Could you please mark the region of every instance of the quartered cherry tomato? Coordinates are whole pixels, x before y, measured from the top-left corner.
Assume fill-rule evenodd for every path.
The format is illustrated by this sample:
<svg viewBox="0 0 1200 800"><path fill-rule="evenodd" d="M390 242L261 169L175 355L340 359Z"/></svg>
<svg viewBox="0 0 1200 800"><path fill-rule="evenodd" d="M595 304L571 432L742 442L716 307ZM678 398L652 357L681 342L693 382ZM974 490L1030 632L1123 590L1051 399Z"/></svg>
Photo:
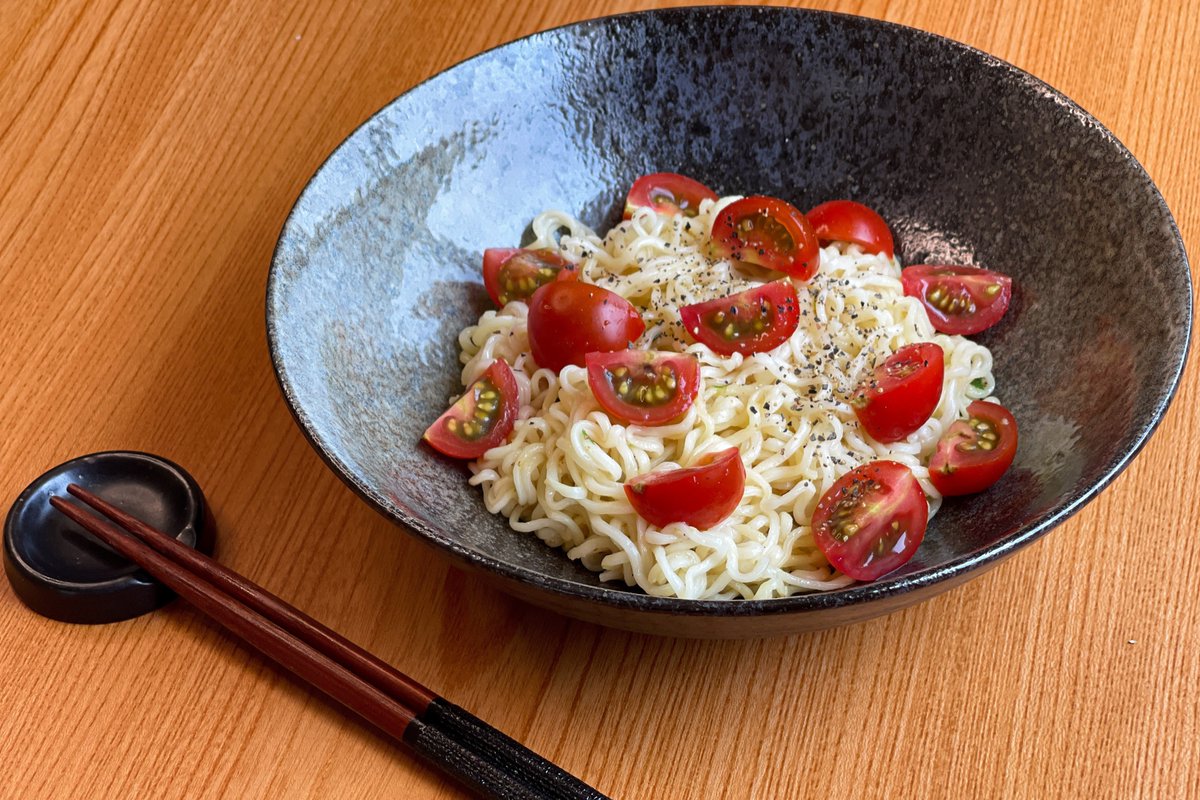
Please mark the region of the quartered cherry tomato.
<svg viewBox="0 0 1200 800"><path fill-rule="evenodd" d="M928 503L917 480L906 466L890 461L876 461L858 467L842 476L821 498L814 513L812 527L815 542L835 569L852 578L864 581L873 580L899 567L911 559L923 539L928 519Z"/></svg>
<svg viewBox="0 0 1200 800"><path fill-rule="evenodd" d="M627 197L624 213L624 219L628 220L638 208L646 207L664 215L681 214L688 217L694 217L698 214L701 201L706 199L713 200L718 199L717 194L703 184L688 177L674 173L655 173L643 176L634 183Z"/></svg>
<svg viewBox="0 0 1200 800"><path fill-rule="evenodd" d="M497 360L480 376L454 404L426 429L423 439L439 452L452 457L466 459L478 458L490 449L504 443L514 426L518 411L518 388L512 370L504 360Z"/></svg>
<svg viewBox="0 0 1200 800"><path fill-rule="evenodd" d="M782 200L763 196L750 196L734 202L722 209L713 224L712 237L714 252L723 257L728 257L785 273L800 280L807 280L817 273L819 265L819 243L812 226L802 212Z"/></svg>
<svg viewBox="0 0 1200 800"><path fill-rule="evenodd" d="M875 369L872 379L859 388L851 403L864 429L877 441L884 443L899 441L914 432L929 419L941 398L944 370L944 352L938 344L925 342L902 347Z"/></svg>
<svg viewBox="0 0 1200 800"><path fill-rule="evenodd" d="M569 364L584 366L586 354L593 352L610 352L623 349L645 331L645 325L636 308L618 294L595 285L572 281L556 281L540 287L529 300L528 331L532 355L537 365L557 372Z"/></svg>
<svg viewBox="0 0 1200 800"><path fill-rule="evenodd" d="M682 416L692 405L699 387L699 366L696 358L688 354L634 350L623 350L609 353L591 352L586 357L589 386L602 408L612 416L624 422L649 426L666 424Z"/></svg>
<svg viewBox="0 0 1200 800"><path fill-rule="evenodd" d="M483 252L483 277L486 290L498 307L502 307L512 300L526 300L541 286L555 280L574 280L578 274L575 265L553 249L489 248Z"/></svg>
<svg viewBox="0 0 1200 800"><path fill-rule="evenodd" d="M638 515L653 525L660 528L674 522L682 522L701 530L713 527L731 514L738 506L744 493L745 470L736 447L702 457L694 467L650 473L636 477L625 483L624 492Z"/></svg>
<svg viewBox="0 0 1200 800"><path fill-rule="evenodd" d="M997 482L1014 460L1018 439L1018 431L1016 421L1008 410L997 404L984 401L975 401L968 406L969 419L954 422L940 441L929 465L929 477L935 488L943 495L964 495L983 491Z"/></svg>
<svg viewBox="0 0 1200 800"><path fill-rule="evenodd" d="M870 208L849 200L835 200L818 205L806 214L820 242L824 244L834 241L841 241L859 244L868 252L881 253L891 259L894 253L893 236L883 218Z"/></svg>
<svg viewBox="0 0 1200 800"><path fill-rule="evenodd" d="M680 313L683 324L688 333L716 353L723 355L735 353L747 354L772 350L788 339L797 328L800 317L797 294L794 286L788 279L768 283L718 299L680 307Z"/></svg>
<svg viewBox="0 0 1200 800"><path fill-rule="evenodd" d="M1008 276L985 269L963 266L933 265L916 265L903 269L901 278L905 294L918 299L922 302L935 329L946 334L970 335L985 330L998 322L1008 308L1011 299L1012 281Z"/></svg>

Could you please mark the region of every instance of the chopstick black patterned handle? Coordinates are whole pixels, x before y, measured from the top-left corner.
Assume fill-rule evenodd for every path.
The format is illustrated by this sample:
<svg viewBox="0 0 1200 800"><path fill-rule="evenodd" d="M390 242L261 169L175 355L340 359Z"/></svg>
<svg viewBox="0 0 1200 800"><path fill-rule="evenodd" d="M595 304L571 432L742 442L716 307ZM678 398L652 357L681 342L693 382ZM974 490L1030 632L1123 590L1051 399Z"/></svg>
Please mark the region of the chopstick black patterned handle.
<svg viewBox="0 0 1200 800"><path fill-rule="evenodd" d="M410 748L437 769L453 778L477 796L489 800L540 800L543 796L515 776L494 765L477 754L463 747L444 732L419 720L414 720L405 729L403 739Z"/></svg>
<svg viewBox="0 0 1200 800"><path fill-rule="evenodd" d="M604 798L573 777L548 762L543 762L550 768L538 773L535 780L530 780L524 765L496 763L494 752L492 758L485 758L476 750L465 747L455 734L418 719L409 724L403 735L404 742L415 752L478 796L487 800L557 800L561 798L589 797ZM569 782L561 784L574 793L572 783L584 787L590 794L563 793L557 789L562 778Z"/></svg>
<svg viewBox="0 0 1200 800"><path fill-rule="evenodd" d="M506 774L516 778L531 794L517 794L504 796L536 798L540 800L609 800L603 794L462 708L439 696L417 720L443 732L449 740L469 750Z"/></svg>

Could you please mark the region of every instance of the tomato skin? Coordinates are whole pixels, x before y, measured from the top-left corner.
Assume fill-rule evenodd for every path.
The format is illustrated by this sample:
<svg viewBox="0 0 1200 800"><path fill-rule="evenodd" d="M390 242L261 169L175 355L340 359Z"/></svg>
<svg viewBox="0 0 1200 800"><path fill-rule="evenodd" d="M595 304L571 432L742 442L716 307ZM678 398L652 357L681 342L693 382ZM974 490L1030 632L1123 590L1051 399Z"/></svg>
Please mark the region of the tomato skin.
<svg viewBox="0 0 1200 800"><path fill-rule="evenodd" d="M654 526L661 528L674 522L682 522L701 530L711 528L732 514L740 503L744 492L745 472L737 447L704 456L694 467L656 472L634 477L624 485L625 494L639 516Z"/></svg>
<svg viewBox="0 0 1200 800"><path fill-rule="evenodd" d="M894 256L894 240L888 225L880 215L868 207L849 200L834 200L820 204L806 214L820 242L824 244L834 241L844 241L859 244L868 252L881 253L890 259Z"/></svg>
<svg viewBox="0 0 1200 800"><path fill-rule="evenodd" d="M502 307L512 300L526 300L538 287L554 280L575 280L578 273L575 265L553 249L499 248L489 248L483 252L483 277L486 290L497 307Z"/></svg>
<svg viewBox="0 0 1200 800"><path fill-rule="evenodd" d="M627 196L623 218L628 221L638 208L650 208L660 214L667 215L682 214L688 217L696 217L702 200L715 200L719 197L709 187L689 177L675 173L654 173L639 177L632 186Z"/></svg>
<svg viewBox="0 0 1200 800"><path fill-rule="evenodd" d="M917 480L906 466L890 461L876 461L858 467L842 476L821 498L814 513L811 527L815 542L836 569L849 577L862 581L874 580L908 562L923 540L928 518L928 503Z"/></svg>
<svg viewBox="0 0 1200 800"><path fill-rule="evenodd" d="M883 443L895 442L905 438L921 427L930 417L936 408L942 394L944 371L944 353L941 347L934 343L925 342L902 347L875 369L872 380L860 387L851 403L862 426L877 441Z"/></svg>
<svg viewBox="0 0 1200 800"><path fill-rule="evenodd" d="M820 254L818 240L812 226L802 212L782 200L763 196L750 196L731 203L718 213L713 225L712 234L713 249L716 254L785 273L799 280L808 280L818 272Z"/></svg>
<svg viewBox="0 0 1200 800"><path fill-rule="evenodd" d="M539 288L529 300L528 333L533 357L538 366L558 372L569 364L584 366L586 354L593 352L610 352L623 349L645 331L645 325L636 308L618 294L598 286L574 281L554 281Z"/></svg>
<svg viewBox="0 0 1200 800"><path fill-rule="evenodd" d="M963 335L978 333L997 323L1005 313L1011 301L1012 279L1000 273L975 267L944 265L914 265L902 270L901 279L905 294L921 301L934 328L941 333Z"/></svg>
<svg viewBox="0 0 1200 800"><path fill-rule="evenodd" d="M794 285L788 279L760 285L722 298L681 307L680 314L684 327L692 337L719 355L744 354L769 351L786 341L797 330L800 314L798 298ZM726 335L725 331L732 331L732 335ZM761 320L761 329L756 328Z"/></svg>
<svg viewBox="0 0 1200 800"><path fill-rule="evenodd" d="M519 409L518 389L516 379L509 365L504 360L497 360L469 387L466 392L428 427L422 437L433 448L448 456L463 459L473 459L481 456L488 450L503 443L512 431ZM479 425L481 430L472 437L465 426ZM476 418L476 411L487 416L483 419ZM496 397L486 397L489 391L495 391Z"/></svg>
<svg viewBox="0 0 1200 800"><path fill-rule="evenodd" d="M699 389L699 365L697 359L689 354L634 350L624 350L608 353L590 352L585 358L590 388L602 408L611 416L626 423L648 426L667 424L681 417L692 405ZM639 397L642 386L647 389L646 397ZM662 399L656 398L654 392L662 389Z"/></svg>
<svg viewBox="0 0 1200 800"><path fill-rule="evenodd" d="M985 401L974 401L968 407L969 419L954 422L939 442L936 451L929 464L929 477L934 486L943 496L956 496L980 492L995 484L1013 463L1018 443L1018 427L1012 414L1003 406Z"/></svg>

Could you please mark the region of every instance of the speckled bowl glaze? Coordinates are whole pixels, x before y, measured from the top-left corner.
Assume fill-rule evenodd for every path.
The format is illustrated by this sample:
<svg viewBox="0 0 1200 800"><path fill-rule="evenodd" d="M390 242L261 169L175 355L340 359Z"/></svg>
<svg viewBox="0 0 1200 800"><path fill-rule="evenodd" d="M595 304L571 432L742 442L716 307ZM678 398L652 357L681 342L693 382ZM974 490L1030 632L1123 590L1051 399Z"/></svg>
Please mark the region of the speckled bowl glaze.
<svg viewBox="0 0 1200 800"><path fill-rule="evenodd" d="M595 20L547 31L483 53L408 91L353 132L311 179L283 228L272 265L267 300L269 343L282 390L303 431L330 466L368 502L406 530L507 592L560 613L636 631L699 637L760 637L850 623L899 609L958 585L1038 538L1094 497L1138 452L1168 407L1186 357L1192 312L1189 266L1176 226L1158 190L1131 154L1096 120L1046 84L989 55L924 32L864 18L776 8L710 8L650 12ZM598 579L560 553L487 512L464 467L417 444L424 429L459 390L456 333L490 306L479 276L482 249L519 243L533 215L550 208L567 209L601 232L619 220L624 193L636 176L653 171L684 171L723 193L766 193L806 208L829 198L851 197L873 206L892 224L903 263L956 262L988 266L1013 275L1018 290L1003 322L978 338L994 352L998 391L1022 426L1015 467L983 495L946 502L912 562L876 583L783 599L727 602L662 599Z"/></svg>

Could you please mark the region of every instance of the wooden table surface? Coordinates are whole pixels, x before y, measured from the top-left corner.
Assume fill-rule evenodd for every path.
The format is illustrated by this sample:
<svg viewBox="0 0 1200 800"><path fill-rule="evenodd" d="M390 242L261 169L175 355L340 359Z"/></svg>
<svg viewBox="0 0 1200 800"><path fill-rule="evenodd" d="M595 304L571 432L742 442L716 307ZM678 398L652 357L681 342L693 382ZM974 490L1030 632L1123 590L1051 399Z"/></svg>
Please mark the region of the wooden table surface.
<svg viewBox="0 0 1200 800"><path fill-rule="evenodd" d="M650 4L577 0L307 3L0 0L0 496L11 500L40 471L75 455L111 447L167 454L194 472L216 509L221 558L616 798L951 797L1200 797L1200 490L1191 478L1200 456L1195 358L1164 424L1132 466L1095 501L1049 536L976 581L913 609L853 627L765 641L697 642L632 635L549 615L482 587L367 508L318 460L284 407L268 362L263 317L264 282L276 234L307 177L358 123L407 87L484 48L557 24ZM12 797L457 798L453 785L300 687L182 605L134 621L90 628L47 621L27 610L3 584L0 601L0 796ZM981 5L945 0L843 1L814 4L925 28L991 52L1041 77L1087 108L1135 153L1162 190L1193 253L1200 238L1200 6L1167 0L1009 0Z"/></svg>

